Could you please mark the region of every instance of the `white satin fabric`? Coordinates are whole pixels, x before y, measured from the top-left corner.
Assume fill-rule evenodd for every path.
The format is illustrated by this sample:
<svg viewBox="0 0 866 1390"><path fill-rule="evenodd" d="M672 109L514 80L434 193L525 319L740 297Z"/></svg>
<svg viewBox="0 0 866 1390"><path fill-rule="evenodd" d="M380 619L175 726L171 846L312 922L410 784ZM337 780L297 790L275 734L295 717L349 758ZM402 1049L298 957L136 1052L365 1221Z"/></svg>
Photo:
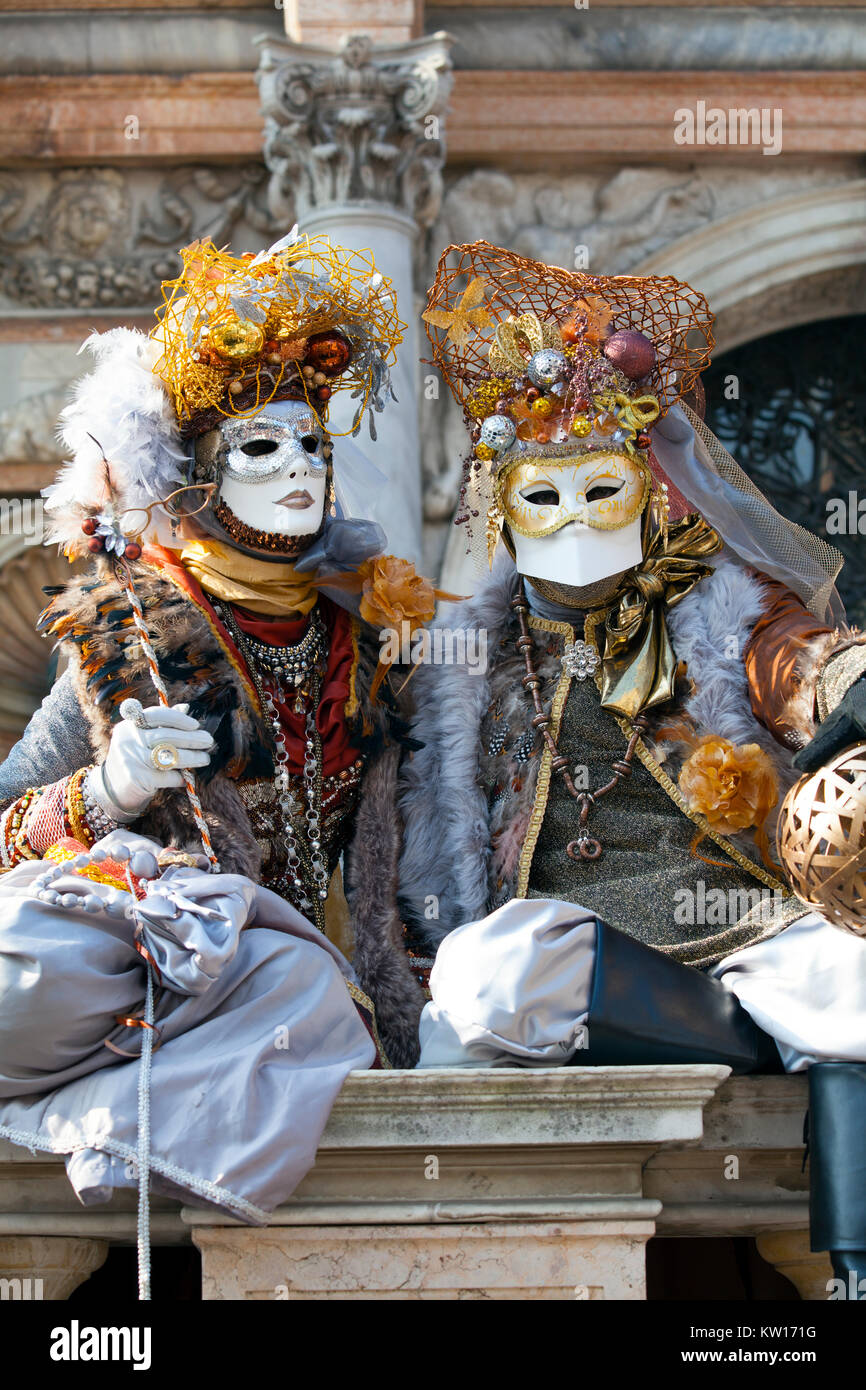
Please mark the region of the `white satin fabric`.
<svg viewBox="0 0 866 1390"><path fill-rule="evenodd" d="M514 899L485 918L465 924L448 935L440 946L430 980L432 1001L425 1006L420 1021L421 1056L418 1067L464 1066L553 1065L566 1063L582 1043L591 990L597 929L594 914L571 904L545 899Z"/></svg>
<svg viewBox="0 0 866 1390"><path fill-rule="evenodd" d="M775 1039L787 1072L801 1071L816 1062L831 1061L863 1062L866 1058L866 940L834 926L815 913L808 913L775 936L726 957L710 973L737 996L754 1021Z"/></svg>
<svg viewBox="0 0 866 1390"><path fill-rule="evenodd" d="M432 999L421 1014L419 1067L450 1066L564 1065L585 1042L595 957L596 919L588 910L568 903L544 899L515 899L483 919L472 921L450 933L441 944L430 979ZM820 1060L866 1061L866 943L811 913L769 939L731 954L709 973L736 995L755 1022L776 1040L786 1071L799 1071Z"/></svg>

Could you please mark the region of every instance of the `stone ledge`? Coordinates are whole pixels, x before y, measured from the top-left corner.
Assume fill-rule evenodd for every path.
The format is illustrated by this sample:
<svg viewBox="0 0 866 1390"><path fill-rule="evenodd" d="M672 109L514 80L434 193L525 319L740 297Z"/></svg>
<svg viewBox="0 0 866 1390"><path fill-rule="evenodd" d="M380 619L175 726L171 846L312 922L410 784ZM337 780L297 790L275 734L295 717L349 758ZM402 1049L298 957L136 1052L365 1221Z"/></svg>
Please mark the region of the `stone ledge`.
<svg viewBox="0 0 866 1390"><path fill-rule="evenodd" d="M580 1068L353 1073L336 1102L313 1168L290 1201L273 1216L273 1225L477 1222L486 1211L488 1220L589 1219L601 1215L655 1219L660 1234L742 1234L795 1228L806 1223L807 1178L802 1172L802 1128L807 1092L806 1076L726 1078L726 1068L693 1066L672 1068ZM119 1193L108 1207L81 1208L67 1183L62 1159L0 1142L0 1235L81 1236L130 1243L135 1239L135 1194ZM191 1227L235 1222L221 1214L154 1199L153 1230L156 1243L188 1242ZM434 1195L424 1167L435 1156L439 1172ZM739 1177L732 1182L723 1175L730 1155L738 1159Z"/></svg>
<svg viewBox="0 0 866 1390"><path fill-rule="evenodd" d="M636 84L629 73L613 71L548 73L459 70L455 74L447 125L448 162L544 165L566 154L576 160L607 157L620 160L626 146L632 160L650 157L674 161L731 162L762 158L756 146L676 145L673 139L674 111L703 99L712 108L764 107L783 110L784 146L782 155L862 153L866 148L866 75L856 71L822 72L755 72L687 71L648 73ZM253 73L215 72L180 75L137 74L132 86L128 75L106 74L83 77L5 77L0 80L0 133L4 162L155 162L260 160L262 119ZM130 115L138 119L137 139L126 135Z"/></svg>
<svg viewBox="0 0 866 1390"><path fill-rule="evenodd" d="M729 1078L727 1067L675 1067L502 1069L359 1072L351 1074L332 1112L312 1170L264 1229L249 1228L218 1212L154 1198L152 1229L155 1244L196 1243L203 1255L203 1295L209 1299L308 1299L373 1297L391 1299L644 1298L644 1247L652 1235L755 1235L784 1254L785 1270L807 1297L826 1297L827 1262L808 1253L807 1179L802 1171L802 1126L807 1094L806 1076ZM24 1269L22 1238L37 1252L48 1242L135 1243L135 1193L121 1193L106 1207L81 1208L67 1183L62 1160L0 1142L0 1268Z"/></svg>
<svg viewBox="0 0 866 1390"><path fill-rule="evenodd" d="M350 1147L403 1147L420 1145L506 1147L521 1145L628 1143L699 1139L703 1109L730 1072L727 1067L694 1065L662 1068L650 1067L428 1069L423 1071L360 1072L351 1073L334 1107L320 1145L319 1153Z"/></svg>

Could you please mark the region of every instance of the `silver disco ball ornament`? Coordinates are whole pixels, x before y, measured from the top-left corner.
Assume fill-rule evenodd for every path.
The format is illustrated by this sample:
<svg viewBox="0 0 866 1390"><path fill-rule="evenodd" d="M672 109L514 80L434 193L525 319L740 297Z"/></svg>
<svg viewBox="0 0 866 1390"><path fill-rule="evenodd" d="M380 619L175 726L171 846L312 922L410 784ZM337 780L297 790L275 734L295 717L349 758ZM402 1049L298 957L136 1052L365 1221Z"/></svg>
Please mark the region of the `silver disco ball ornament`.
<svg viewBox="0 0 866 1390"><path fill-rule="evenodd" d="M527 365L527 374L534 385L540 388L548 388L560 379L566 372L568 368L568 361L562 352L554 348L544 348L532 354Z"/></svg>
<svg viewBox="0 0 866 1390"><path fill-rule="evenodd" d="M512 419L502 414L495 414L485 418L481 426L480 435L481 441L498 452L502 452L508 449L514 441L516 436L516 427Z"/></svg>

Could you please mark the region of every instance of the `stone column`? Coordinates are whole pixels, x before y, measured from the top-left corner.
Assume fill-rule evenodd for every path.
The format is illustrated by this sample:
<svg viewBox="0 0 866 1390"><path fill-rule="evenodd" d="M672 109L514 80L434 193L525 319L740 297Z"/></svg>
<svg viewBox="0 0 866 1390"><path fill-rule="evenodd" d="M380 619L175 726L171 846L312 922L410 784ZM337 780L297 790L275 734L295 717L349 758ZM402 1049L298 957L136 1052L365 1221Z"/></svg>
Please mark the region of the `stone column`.
<svg viewBox="0 0 866 1390"><path fill-rule="evenodd" d="M356 442L388 479L389 550L419 562L421 553L421 478L416 378L419 347L412 267L419 232L433 222L441 201L441 170L444 159L443 114L450 87L449 38L444 33L405 42L375 44L365 35L348 35L337 50L268 37L260 40L261 55L258 79L265 123L264 157L270 173L269 201L272 214L288 228L296 221L303 232L325 232L338 244L373 251L378 269L394 281L399 315L408 324L392 379L397 399L376 421L378 441L373 443L364 424ZM336 435L348 429L356 402L336 397L329 420Z"/></svg>

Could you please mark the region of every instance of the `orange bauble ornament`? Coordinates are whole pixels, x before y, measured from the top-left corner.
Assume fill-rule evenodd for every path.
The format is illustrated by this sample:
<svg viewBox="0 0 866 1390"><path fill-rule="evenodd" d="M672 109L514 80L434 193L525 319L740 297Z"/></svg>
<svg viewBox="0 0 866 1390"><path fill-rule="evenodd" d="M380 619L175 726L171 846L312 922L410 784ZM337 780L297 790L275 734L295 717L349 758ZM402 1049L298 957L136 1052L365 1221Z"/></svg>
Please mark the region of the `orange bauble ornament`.
<svg viewBox="0 0 866 1390"><path fill-rule="evenodd" d="M310 336L305 362L329 376L339 375L348 366L351 356L351 346L342 334L335 332L324 332Z"/></svg>
<svg viewBox="0 0 866 1390"><path fill-rule="evenodd" d="M813 774L802 778L792 787L784 799L778 823L778 853L797 896L836 925L866 938L866 744L850 747Z"/></svg>

